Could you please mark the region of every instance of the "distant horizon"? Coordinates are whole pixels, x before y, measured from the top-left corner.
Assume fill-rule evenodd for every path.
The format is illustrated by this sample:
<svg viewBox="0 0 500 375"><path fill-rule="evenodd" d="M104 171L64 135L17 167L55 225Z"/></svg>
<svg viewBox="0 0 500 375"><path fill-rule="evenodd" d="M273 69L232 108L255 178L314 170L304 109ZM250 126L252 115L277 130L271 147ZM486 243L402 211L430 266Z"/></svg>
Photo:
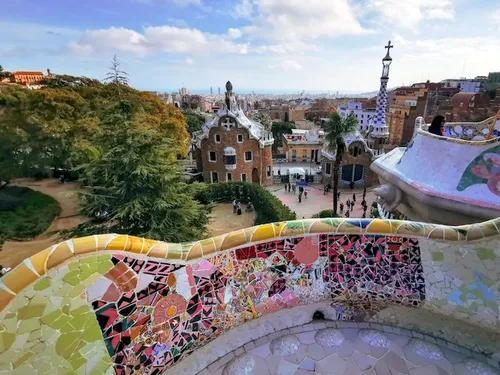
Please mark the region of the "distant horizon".
<svg viewBox="0 0 500 375"><path fill-rule="evenodd" d="M341 95L352 95L378 92L378 89L370 90L315 90L299 89L295 90L281 89L248 89L243 88L233 90L237 94L246 95L254 93L257 94L292 95L297 95L304 91L305 93L314 95L323 94L335 95L337 92ZM175 89L171 88L165 89L149 89L139 88L140 90L170 93L177 93L181 88ZM210 89L191 89L187 87L185 88L192 94L197 94L210 95ZM213 90L213 95L218 95L217 88ZM221 95L223 95L225 91L225 87L221 89Z"/></svg>

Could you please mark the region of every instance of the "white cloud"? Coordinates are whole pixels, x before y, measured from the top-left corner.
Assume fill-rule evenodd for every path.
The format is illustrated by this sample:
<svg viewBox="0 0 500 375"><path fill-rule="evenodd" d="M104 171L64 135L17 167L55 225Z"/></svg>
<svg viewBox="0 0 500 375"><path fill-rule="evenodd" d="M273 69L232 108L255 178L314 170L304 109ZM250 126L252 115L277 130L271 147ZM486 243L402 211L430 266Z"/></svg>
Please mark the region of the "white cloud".
<svg viewBox="0 0 500 375"><path fill-rule="evenodd" d="M253 11L253 5L251 1L249 0L242 0L233 8L232 15L236 18L240 18L249 19L252 17Z"/></svg>
<svg viewBox="0 0 500 375"><path fill-rule="evenodd" d="M241 30L237 28L229 28L227 33L230 38L232 39L236 39L241 38L243 34Z"/></svg>
<svg viewBox="0 0 500 375"><path fill-rule="evenodd" d="M293 40L312 39L326 37L334 37L342 35L362 34L366 32L357 20L348 0L337 0L333 1L317 0L254 0L258 13L251 25L244 28L245 32L250 36L263 39L286 40Z"/></svg>
<svg viewBox="0 0 500 375"><path fill-rule="evenodd" d="M129 29L112 27L108 29L94 30L90 30L86 31L78 42L70 44L70 51L76 52L81 51L88 53L103 50L119 50L136 54L142 56L148 54L157 52L178 53L203 53L220 52L242 54L248 53L248 44L234 43L223 36L203 32L197 29L181 28L173 26L156 26L154 27L148 27L141 33Z"/></svg>
<svg viewBox="0 0 500 375"><path fill-rule="evenodd" d="M194 60L193 59L188 57L188 58L185 59L186 64L191 65L195 64L194 63Z"/></svg>
<svg viewBox="0 0 500 375"><path fill-rule="evenodd" d="M298 40L293 42L283 42L275 44L265 45L256 46L253 50L258 54L287 54L294 53L313 52L317 52L321 49L317 46L312 44L308 44Z"/></svg>
<svg viewBox="0 0 500 375"><path fill-rule="evenodd" d="M455 12L452 0L367 0L366 5L366 10L374 12L378 14L381 21L390 25L408 29L415 29L419 23L425 20L441 19L442 20L454 20Z"/></svg>
<svg viewBox="0 0 500 375"><path fill-rule="evenodd" d="M285 71L293 70L298 71L296 70L300 70L304 67L303 66L297 62L293 60L285 60L275 64L270 64L267 66L271 69L281 69Z"/></svg>
<svg viewBox="0 0 500 375"><path fill-rule="evenodd" d="M498 9L492 14L491 18L494 23L500 24L500 8Z"/></svg>

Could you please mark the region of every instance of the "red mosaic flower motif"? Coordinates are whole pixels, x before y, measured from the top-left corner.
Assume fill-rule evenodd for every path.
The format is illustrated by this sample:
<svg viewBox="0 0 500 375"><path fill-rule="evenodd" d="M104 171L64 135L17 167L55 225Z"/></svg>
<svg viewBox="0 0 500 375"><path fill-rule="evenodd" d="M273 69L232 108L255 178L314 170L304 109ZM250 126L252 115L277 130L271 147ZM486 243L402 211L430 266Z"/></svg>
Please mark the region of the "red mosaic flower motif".
<svg viewBox="0 0 500 375"><path fill-rule="evenodd" d="M187 302L181 295L177 294L171 294L159 300L155 308L153 314L155 324L160 324L165 322L185 312L187 308Z"/></svg>

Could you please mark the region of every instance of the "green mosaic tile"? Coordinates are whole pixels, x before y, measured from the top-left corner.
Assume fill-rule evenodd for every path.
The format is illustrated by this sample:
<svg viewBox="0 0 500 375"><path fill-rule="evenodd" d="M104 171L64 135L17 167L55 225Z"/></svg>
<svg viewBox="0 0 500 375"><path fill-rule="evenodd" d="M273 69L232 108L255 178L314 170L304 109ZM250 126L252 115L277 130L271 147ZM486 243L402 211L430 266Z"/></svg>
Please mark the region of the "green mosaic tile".
<svg viewBox="0 0 500 375"><path fill-rule="evenodd" d="M74 286L81 282L80 276L80 271L77 269L67 273L63 278L63 280L64 282Z"/></svg>
<svg viewBox="0 0 500 375"><path fill-rule="evenodd" d="M99 363L98 363L90 374L91 375L101 375L105 373L110 367L111 366L111 362L109 358L105 358L101 359Z"/></svg>
<svg viewBox="0 0 500 375"><path fill-rule="evenodd" d="M0 353L4 352L10 349L15 340L16 336L16 334L15 333L7 332L1 332L0 335Z"/></svg>
<svg viewBox="0 0 500 375"><path fill-rule="evenodd" d="M30 333L34 331L39 330L41 326L40 319L37 317L29 319L23 321L19 324L17 333L20 334L26 333Z"/></svg>
<svg viewBox="0 0 500 375"><path fill-rule="evenodd" d="M30 319L34 317L39 317L43 315L45 308L45 304L41 305L30 303L30 304L18 310L18 312L17 316L19 320L23 320Z"/></svg>
<svg viewBox="0 0 500 375"><path fill-rule="evenodd" d="M479 258L479 259L484 260L491 259L489 260L494 260L497 258L493 249L484 248L480 247L481 248L477 248L476 252Z"/></svg>
<svg viewBox="0 0 500 375"><path fill-rule="evenodd" d="M12 367L15 369L25 362L35 354L35 353L32 352L30 351L25 353L15 361L12 363Z"/></svg>
<svg viewBox="0 0 500 375"><path fill-rule="evenodd" d="M99 326L97 323L88 328L83 332L82 339L87 342L91 342L101 340L103 340L103 338L101 330Z"/></svg>
<svg viewBox="0 0 500 375"><path fill-rule="evenodd" d="M44 277L34 285L34 290L36 291L40 291L49 288L51 285L52 280L50 278L46 277Z"/></svg>
<svg viewBox="0 0 500 375"><path fill-rule="evenodd" d="M432 254L432 260L438 262L443 261L444 259L444 253L442 252L437 251L433 251Z"/></svg>

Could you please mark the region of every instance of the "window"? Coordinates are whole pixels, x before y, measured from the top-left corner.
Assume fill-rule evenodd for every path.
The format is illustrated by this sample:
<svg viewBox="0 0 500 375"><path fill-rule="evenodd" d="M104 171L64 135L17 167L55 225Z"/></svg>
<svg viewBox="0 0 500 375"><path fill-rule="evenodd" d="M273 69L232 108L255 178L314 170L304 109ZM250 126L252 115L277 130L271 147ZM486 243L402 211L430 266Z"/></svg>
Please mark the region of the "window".
<svg viewBox="0 0 500 375"><path fill-rule="evenodd" d="M211 175L211 182L214 183L218 182L218 174L217 172L213 172L212 170Z"/></svg>
<svg viewBox="0 0 500 375"><path fill-rule="evenodd" d="M242 134L238 134L237 137L237 142L239 143L243 143L243 136Z"/></svg>
<svg viewBox="0 0 500 375"><path fill-rule="evenodd" d="M267 177L270 177L271 175L271 166L267 166Z"/></svg>
<svg viewBox="0 0 500 375"><path fill-rule="evenodd" d="M216 157L216 152L214 151L210 151L209 154L209 161L212 162L216 162L217 158Z"/></svg>
<svg viewBox="0 0 500 375"><path fill-rule="evenodd" d="M241 176L241 180L242 182L246 182L247 181L247 177L246 173L242 173Z"/></svg>
<svg viewBox="0 0 500 375"><path fill-rule="evenodd" d="M226 147L225 149L224 147L224 157L223 155L225 167L227 169L235 169L236 167L236 151L234 148L230 147Z"/></svg>
<svg viewBox="0 0 500 375"><path fill-rule="evenodd" d="M360 123L363 124L363 120L361 120Z"/></svg>
<svg viewBox="0 0 500 375"><path fill-rule="evenodd" d="M216 143L220 143L221 141L221 136L218 134L216 134L215 137L215 141Z"/></svg>
<svg viewBox="0 0 500 375"><path fill-rule="evenodd" d="M246 151L245 154L245 162L249 162L253 160L253 158L252 151Z"/></svg>
<svg viewBox="0 0 500 375"><path fill-rule="evenodd" d="M232 173L226 173L226 182L231 182L232 180Z"/></svg>
<svg viewBox="0 0 500 375"><path fill-rule="evenodd" d="M331 173L331 163L326 163L326 169L325 173L328 175L332 174Z"/></svg>
<svg viewBox="0 0 500 375"><path fill-rule="evenodd" d="M296 150L292 150L292 158L295 159L296 157Z"/></svg>

